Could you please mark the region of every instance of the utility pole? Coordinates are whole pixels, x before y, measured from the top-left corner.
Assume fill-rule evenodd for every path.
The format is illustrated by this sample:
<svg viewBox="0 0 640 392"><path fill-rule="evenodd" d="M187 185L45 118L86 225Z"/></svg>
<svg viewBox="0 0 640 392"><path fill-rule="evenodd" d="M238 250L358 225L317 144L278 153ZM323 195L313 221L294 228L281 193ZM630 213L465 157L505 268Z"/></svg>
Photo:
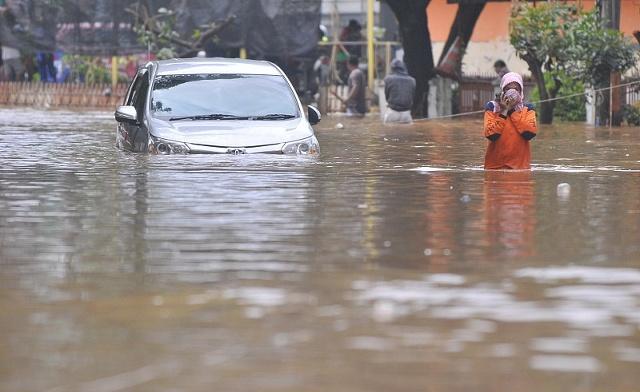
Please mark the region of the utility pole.
<svg viewBox="0 0 640 392"><path fill-rule="evenodd" d="M112 94L115 94L118 81L119 72L118 65L119 64L118 59L119 54L117 49L119 46L119 33L121 17L121 13L124 7L121 1L113 1L111 10L113 17L111 52L112 57L111 60L111 82Z"/></svg>
<svg viewBox="0 0 640 392"><path fill-rule="evenodd" d="M616 89L604 90L601 95L602 99L596 101L596 125L604 125L608 123L611 126L619 126L621 123L621 88L614 88ZM620 26L620 0L598 0L597 4L599 8L604 27L611 29L619 30ZM600 88L609 87L620 84L621 77L620 73L611 73L610 75L606 75Z"/></svg>
<svg viewBox="0 0 640 392"><path fill-rule="evenodd" d="M374 0L368 0L367 17L367 44L368 66L368 85L370 90L373 91L374 87L375 63L374 33Z"/></svg>

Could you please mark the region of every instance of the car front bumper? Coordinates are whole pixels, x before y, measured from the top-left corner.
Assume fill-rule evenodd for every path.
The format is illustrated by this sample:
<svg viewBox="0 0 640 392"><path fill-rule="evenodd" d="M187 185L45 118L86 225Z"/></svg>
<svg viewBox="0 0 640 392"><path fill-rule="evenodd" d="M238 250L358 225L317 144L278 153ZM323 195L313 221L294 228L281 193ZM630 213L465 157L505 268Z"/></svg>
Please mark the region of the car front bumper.
<svg viewBox="0 0 640 392"><path fill-rule="evenodd" d="M282 150L285 144L285 143L261 146L246 147L233 147L211 146L186 143L191 153L228 154L237 155L255 153L260 153L283 154Z"/></svg>

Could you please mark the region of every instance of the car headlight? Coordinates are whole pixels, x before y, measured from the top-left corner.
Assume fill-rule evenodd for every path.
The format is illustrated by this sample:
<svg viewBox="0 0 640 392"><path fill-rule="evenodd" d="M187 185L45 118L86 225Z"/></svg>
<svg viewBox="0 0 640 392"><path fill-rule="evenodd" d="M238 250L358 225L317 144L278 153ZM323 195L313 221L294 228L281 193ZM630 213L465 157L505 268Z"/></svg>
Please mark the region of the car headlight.
<svg viewBox="0 0 640 392"><path fill-rule="evenodd" d="M149 151L153 153L168 155L171 154L190 154L190 149L186 144L182 143L159 138L151 136L150 140Z"/></svg>
<svg viewBox="0 0 640 392"><path fill-rule="evenodd" d="M284 154L309 155L316 155L320 153L320 149L319 144L314 135L310 137L302 140L287 143L283 146L282 151Z"/></svg>

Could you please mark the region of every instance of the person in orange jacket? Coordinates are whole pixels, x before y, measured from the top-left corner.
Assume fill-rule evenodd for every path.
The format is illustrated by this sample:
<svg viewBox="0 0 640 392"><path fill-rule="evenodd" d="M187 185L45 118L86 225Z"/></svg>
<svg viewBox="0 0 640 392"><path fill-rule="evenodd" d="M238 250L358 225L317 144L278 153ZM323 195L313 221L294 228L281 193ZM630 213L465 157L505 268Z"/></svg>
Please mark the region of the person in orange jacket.
<svg viewBox="0 0 640 392"><path fill-rule="evenodd" d="M484 135L489 141L485 157L484 169L530 169L530 161L531 155L529 141L535 137L537 132L537 124L535 111L532 105L524 104L523 83L522 78L518 73L510 72L502 76L501 83L502 94L493 101L488 102L485 107L484 122Z"/></svg>

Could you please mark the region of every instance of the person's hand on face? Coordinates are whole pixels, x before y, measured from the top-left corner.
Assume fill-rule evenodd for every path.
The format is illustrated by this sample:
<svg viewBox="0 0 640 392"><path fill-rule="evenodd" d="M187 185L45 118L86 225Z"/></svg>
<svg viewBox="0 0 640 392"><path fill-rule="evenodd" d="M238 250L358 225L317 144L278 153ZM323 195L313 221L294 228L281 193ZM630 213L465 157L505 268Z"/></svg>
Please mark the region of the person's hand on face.
<svg viewBox="0 0 640 392"><path fill-rule="evenodd" d="M512 109L519 102L520 98L520 87L517 83L513 82L504 87L501 102L501 106L508 111Z"/></svg>
<svg viewBox="0 0 640 392"><path fill-rule="evenodd" d="M504 110L509 111L507 110L511 110L514 104L513 99L505 94L502 94L500 104L503 109Z"/></svg>
<svg viewBox="0 0 640 392"><path fill-rule="evenodd" d="M503 95L503 99L505 107L509 110L510 110L518 103L519 99L519 94L516 90L512 89L510 90L509 90Z"/></svg>

